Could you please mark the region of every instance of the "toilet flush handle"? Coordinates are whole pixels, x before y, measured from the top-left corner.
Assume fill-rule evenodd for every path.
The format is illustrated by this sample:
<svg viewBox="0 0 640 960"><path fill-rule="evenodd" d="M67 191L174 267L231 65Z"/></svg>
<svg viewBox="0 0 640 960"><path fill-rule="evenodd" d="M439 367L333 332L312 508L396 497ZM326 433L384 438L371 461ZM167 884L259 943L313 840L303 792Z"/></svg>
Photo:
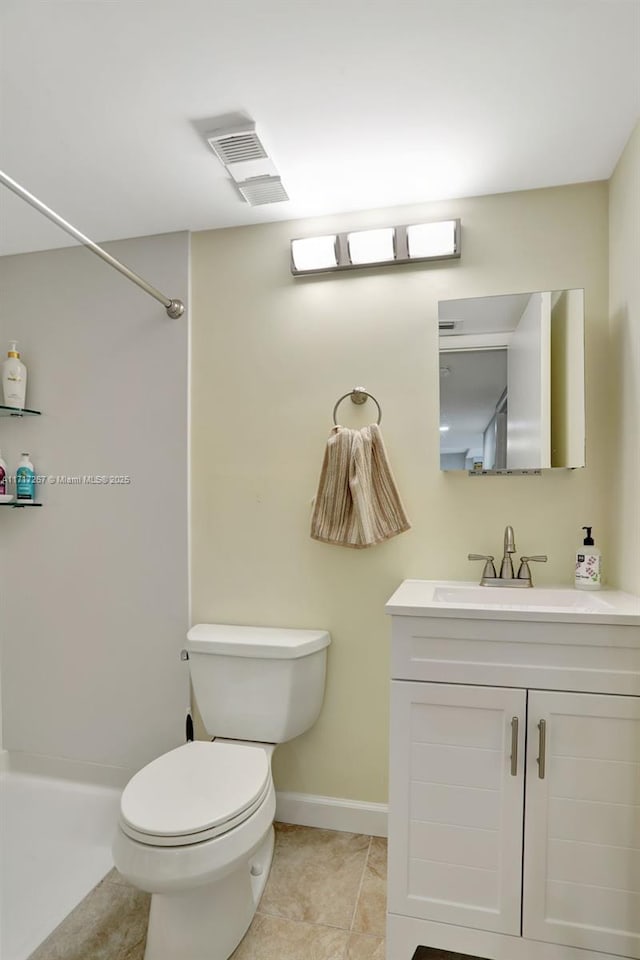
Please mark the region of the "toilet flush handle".
<svg viewBox="0 0 640 960"><path fill-rule="evenodd" d="M189 659L189 653L186 649L182 649L180 653L180 660L183 661L188 661Z"/></svg>

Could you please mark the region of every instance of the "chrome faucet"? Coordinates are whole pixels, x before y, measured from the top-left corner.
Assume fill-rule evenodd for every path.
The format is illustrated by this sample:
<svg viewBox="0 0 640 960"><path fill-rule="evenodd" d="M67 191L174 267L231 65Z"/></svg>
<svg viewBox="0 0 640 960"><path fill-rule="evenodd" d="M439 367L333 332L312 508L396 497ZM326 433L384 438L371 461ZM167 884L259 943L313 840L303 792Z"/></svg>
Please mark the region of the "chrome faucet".
<svg viewBox="0 0 640 960"><path fill-rule="evenodd" d="M500 579L514 580L514 570L511 555L516 552L514 532L512 526L508 525L505 529L504 536L504 550L500 570Z"/></svg>
<svg viewBox="0 0 640 960"><path fill-rule="evenodd" d="M512 526L508 525L505 529L504 536L504 548L499 577L496 573L494 561L494 556L488 555L468 554L468 560L484 560L485 564L480 582L480 586L533 587L529 565L530 562L547 562L547 555L522 556L517 576L514 575L512 556L516 551L514 532Z"/></svg>

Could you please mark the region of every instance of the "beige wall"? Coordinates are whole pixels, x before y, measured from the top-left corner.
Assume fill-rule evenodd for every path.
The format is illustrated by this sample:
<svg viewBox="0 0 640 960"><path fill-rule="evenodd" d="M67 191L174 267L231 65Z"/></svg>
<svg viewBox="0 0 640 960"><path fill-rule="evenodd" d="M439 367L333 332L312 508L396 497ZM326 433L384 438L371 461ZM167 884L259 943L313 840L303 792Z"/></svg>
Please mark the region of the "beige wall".
<svg viewBox="0 0 640 960"><path fill-rule="evenodd" d="M389 627L383 604L404 577L478 579L481 569L465 559L469 551L500 552L504 525L513 524L519 551L549 554L549 564L535 566L537 582L572 583L576 541L582 525L591 524L606 558L608 551L605 495L611 472L606 454L608 390L602 367L608 340L608 263L607 184L582 185L194 234L192 244L193 345L192 390L192 620L328 628L332 635L326 697L321 719L309 733L276 751L274 769L277 788L370 801L386 801ZM587 346L587 469L520 478L474 478L439 471L437 311L438 299L585 287ZM386 445L413 529L384 545L360 552L313 542L308 536L310 511L335 400L355 385L364 385L381 401ZM296 280L289 273L289 239L351 228L460 216L463 227L462 259L439 264L357 271ZM371 419L371 404L357 410L348 400L340 409L340 421L354 427Z"/></svg>
<svg viewBox="0 0 640 960"><path fill-rule="evenodd" d="M612 467L609 473L608 490L612 512L611 525L611 573L621 587L631 592L640 593L640 275L640 121L628 142L610 182L610 313L611 351L613 368L611 401Z"/></svg>

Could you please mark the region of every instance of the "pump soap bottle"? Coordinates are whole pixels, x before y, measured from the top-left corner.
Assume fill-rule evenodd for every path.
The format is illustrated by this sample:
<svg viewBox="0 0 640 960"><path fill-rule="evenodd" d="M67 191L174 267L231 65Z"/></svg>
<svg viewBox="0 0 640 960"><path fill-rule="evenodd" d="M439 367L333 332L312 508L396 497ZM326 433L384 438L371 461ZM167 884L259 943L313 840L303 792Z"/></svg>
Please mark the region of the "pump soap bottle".
<svg viewBox="0 0 640 960"><path fill-rule="evenodd" d="M7 358L2 365L2 379L4 406L20 409L25 407L27 375L26 367L20 359L16 341L10 341Z"/></svg>
<svg viewBox="0 0 640 960"><path fill-rule="evenodd" d="M591 535L592 527L581 527L586 533L582 546L578 551L576 555L575 578L575 587L584 590L596 590L601 588L602 571L600 550L595 547L594 540Z"/></svg>
<svg viewBox="0 0 640 960"><path fill-rule="evenodd" d="M29 453L22 453L20 462L16 471L16 502L24 504L34 503L35 499L35 473L33 465L29 459Z"/></svg>

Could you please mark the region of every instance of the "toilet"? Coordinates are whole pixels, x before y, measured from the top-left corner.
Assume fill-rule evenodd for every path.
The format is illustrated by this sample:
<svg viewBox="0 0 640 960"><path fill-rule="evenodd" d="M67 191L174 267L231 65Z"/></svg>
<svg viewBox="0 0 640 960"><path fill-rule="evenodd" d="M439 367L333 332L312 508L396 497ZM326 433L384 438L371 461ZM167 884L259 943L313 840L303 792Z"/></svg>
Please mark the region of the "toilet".
<svg viewBox="0 0 640 960"><path fill-rule="evenodd" d="M228 960L250 925L269 874L274 844L275 791L271 771L271 758L277 744L293 739L312 727L320 712L324 693L327 650L331 638L326 631L210 624L198 624L188 631L186 649L195 699L211 741L194 741L167 752L135 774L123 791L113 853L115 867L133 885L152 894L145 960Z"/></svg>

